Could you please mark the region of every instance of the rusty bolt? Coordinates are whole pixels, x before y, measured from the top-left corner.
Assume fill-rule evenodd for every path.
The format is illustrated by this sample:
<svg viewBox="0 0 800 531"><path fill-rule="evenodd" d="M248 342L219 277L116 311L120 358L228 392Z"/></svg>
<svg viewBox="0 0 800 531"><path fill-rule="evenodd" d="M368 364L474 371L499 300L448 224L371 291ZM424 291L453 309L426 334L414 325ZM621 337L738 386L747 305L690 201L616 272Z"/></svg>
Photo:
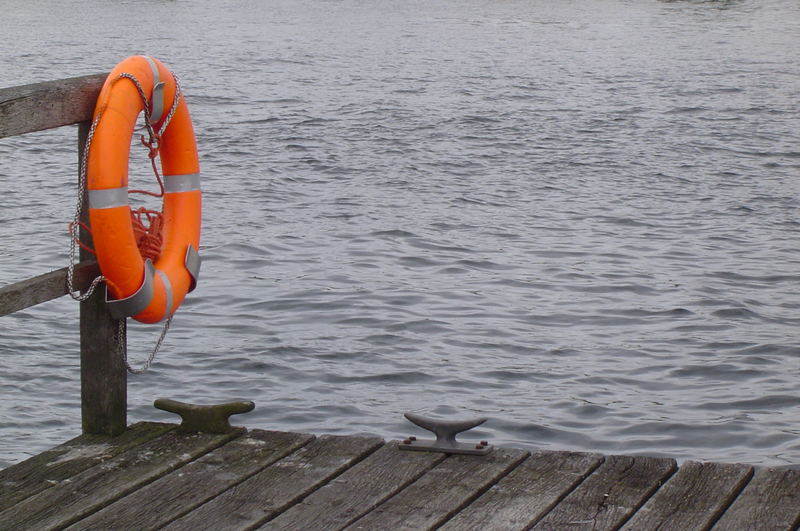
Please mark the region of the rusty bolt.
<svg viewBox="0 0 800 531"><path fill-rule="evenodd" d="M482 441L479 443L483 446L488 446L488 441Z"/></svg>
<svg viewBox="0 0 800 531"><path fill-rule="evenodd" d="M408 438L403 441L403 444L409 445L412 444L413 441L409 438Z"/></svg>
<svg viewBox="0 0 800 531"><path fill-rule="evenodd" d="M418 439L414 436L410 436L409 438L412 442L417 440Z"/></svg>

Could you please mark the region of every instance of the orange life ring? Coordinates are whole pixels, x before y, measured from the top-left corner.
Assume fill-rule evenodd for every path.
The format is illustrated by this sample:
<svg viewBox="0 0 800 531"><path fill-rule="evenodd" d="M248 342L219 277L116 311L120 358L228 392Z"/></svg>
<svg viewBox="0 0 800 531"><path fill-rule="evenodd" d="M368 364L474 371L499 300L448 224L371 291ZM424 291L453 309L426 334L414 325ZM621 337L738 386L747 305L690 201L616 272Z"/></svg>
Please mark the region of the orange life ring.
<svg viewBox="0 0 800 531"><path fill-rule="evenodd" d="M198 253L201 223L201 198L199 164L195 138L188 108L173 74L158 60L144 56L133 56L119 63L109 74L98 97L86 164L89 216L93 244L101 272L106 279L108 309L114 317L123 318L130 316L140 322L153 323L171 317L197 282L200 260ZM147 112L152 126L157 131L166 126L160 137L158 149L164 178L163 213L163 242L160 254L154 263L142 257L136 243L128 200L128 170L130 146L138 116L143 111ZM175 112L169 117L172 106Z"/></svg>

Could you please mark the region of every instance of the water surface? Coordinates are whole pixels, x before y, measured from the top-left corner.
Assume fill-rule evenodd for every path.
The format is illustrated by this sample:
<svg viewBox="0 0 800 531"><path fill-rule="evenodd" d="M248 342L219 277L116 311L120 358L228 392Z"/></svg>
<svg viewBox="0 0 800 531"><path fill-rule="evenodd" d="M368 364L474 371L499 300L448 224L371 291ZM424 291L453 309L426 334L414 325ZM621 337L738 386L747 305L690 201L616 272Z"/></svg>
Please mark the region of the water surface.
<svg viewBox="0 0 800 531"><path fill-rule="evenodd" d="M504 445L657 455L777 465L800 462L800 341L800 268L798 199L800 70L800 4L791 0L744 1L443 1L87 2L2 2L7 45L0 59L0 87L108 71L121 58L143 52L160 58L180 76L196 126L204 181L203 269L200 287L186 300L151 371L129 379L130 421L172 419L150 405L159 396L204 403L242 398L256 401L256 411L237 420L251 427L325 433L371 433L394 439L417 431L401 418L404 411L460 418L479 415L491 418L474 436ZM75 436L80 430L77 304L66 298L0 319L0 467ZM0 140L0 239L0 282L10 282L65 266L76 185L75 127ZM138 325L131 330L131 358L143 360L159 330ZM147 184L147 166L138 152L132 180Z"/></svg>

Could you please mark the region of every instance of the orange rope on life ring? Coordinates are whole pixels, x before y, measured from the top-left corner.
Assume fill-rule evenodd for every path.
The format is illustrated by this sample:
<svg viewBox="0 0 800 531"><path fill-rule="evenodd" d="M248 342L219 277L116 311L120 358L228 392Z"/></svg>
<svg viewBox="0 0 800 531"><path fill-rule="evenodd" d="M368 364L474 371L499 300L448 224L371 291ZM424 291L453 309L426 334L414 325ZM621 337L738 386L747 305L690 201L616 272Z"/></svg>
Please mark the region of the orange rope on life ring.
<svg viewBox="0 0 800 531"><path fill-rule="evenodd" d="M90 227L94 247L102 274L106 278L108 307L113 316L120 319L130 316L140 322L154 323L171 317L196 284L200 266L199 247L201 220L201 198L198 154L191 119L177 79L160 61L146 56L133 56L122 61L111 71L99 95L87 147L88 153L86 168ZM144 110L148 123L157 133L151 136L151 157L160 156L163 179L163 198L162 219L156 222L148 215L151 226L148 232L154 232L160 228L161 238L148 238L143 252L136 243L143 240L142 227L134 225L128 200L128 170L130 146L138 116Z"/></svg>

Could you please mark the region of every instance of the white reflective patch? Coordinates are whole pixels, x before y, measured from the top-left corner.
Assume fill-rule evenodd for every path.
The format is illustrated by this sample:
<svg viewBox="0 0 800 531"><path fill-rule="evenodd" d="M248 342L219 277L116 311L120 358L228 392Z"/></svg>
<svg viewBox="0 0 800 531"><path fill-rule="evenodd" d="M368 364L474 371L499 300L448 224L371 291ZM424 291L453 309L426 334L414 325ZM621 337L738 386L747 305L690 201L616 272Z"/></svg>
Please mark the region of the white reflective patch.
<svg viewBox="0 0 800 531"><path fill-rule="evenodd" d="M166 306L165 310L164 319L171 317L171 312L173 304L173 292L172 288L171 283L167 275L163 271L156 269L155 273L156 272L159 276L164 284L166 293Z"/></svg>
<svg viewBox="0 0 800 531"><path fill-rule="evenodd" d="M128 206L128 187L121 187L119 188L92 190L88 190L88 200L89 208L98 209L114 208L122 206Z"/></svg>
<svg viewBox="0 0 800 531"><path fill-rule="evenodd" d="M145 262L145 267L144 278L141 286L135 293L124 299L115 300L109 299L108 292L106 294L106 301L109 312L115 319L122 319L136 315L146 309L149 305L153 297L154 291L154 285L153 278L154 266L148 258Z"/></svg>
<svg viewBox="0 0 800 531"><path fill-rule="evenodd" d="M193 173L195 174L169 175L164 176L165 193L177 193L189 191L200 190L200 173Z"/></svg>
<svg viewBox="0 0 800 531"><path fill-rule="evenodd" d="M185 266L190 275L191 279L190 286L187 292L190 292L194 290L199 279L199 274L202 260L196 249L192 245L188 245L185 260Z"/></svg>
<svg viewBox="0 0 800 531"><path fill-rule="evenodd" d="M151 68L153 75L153 90L151 96L151 109L150 118L151 122L158 122L162 117L164 109L164 87L165 83L160 81L160 74L157 66L154 60L148 56L143 56L148 62Z"/></svg>

